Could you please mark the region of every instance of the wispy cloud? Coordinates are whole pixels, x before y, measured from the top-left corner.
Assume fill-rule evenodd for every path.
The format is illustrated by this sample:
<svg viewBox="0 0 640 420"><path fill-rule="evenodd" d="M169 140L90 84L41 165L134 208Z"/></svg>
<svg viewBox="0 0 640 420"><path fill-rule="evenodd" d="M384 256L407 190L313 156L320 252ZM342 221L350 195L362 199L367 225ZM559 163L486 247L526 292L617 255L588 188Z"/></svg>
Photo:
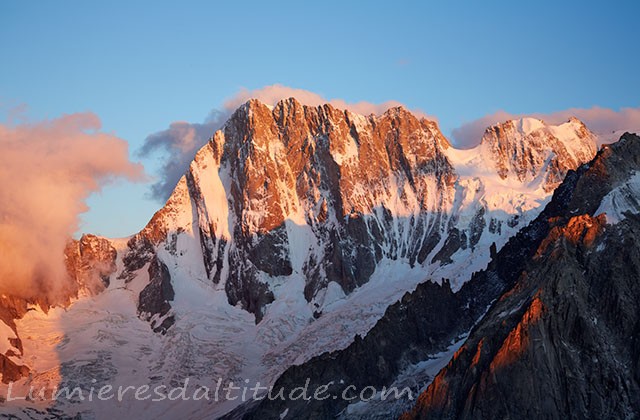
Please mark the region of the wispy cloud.
<svg viewBox="0 0 640 420"><path fill-rule="evenodd" d="M69 290L70 285L64 265L63 253L66 243L78 228L78 215L87 210L85 199L93 192L100 190L104 184L118 178L124 178L134 181L143 179L143 167L129 160L127 142L112 135L100 132L100 119L90 112L63 116L57 119L32 123L0 124L0 280L0 293L10 294L26 298L41 297L53 302Z"/></svg>
<svg viewBox="0 0 640 420"><path fill-rule="evenodd" d="M607 108L594 107L590 108L573 108L551 113L513 114L503 111L499 111L462 125L451 132L455 144L459 147L472 147L478 144L486 128L495 124L512 119L516 119L528 116L541 119L550 124L561 124L573 116L579 119L591 130L598 134L606 135L616 131L633 131L640 130L640 108L623 108L617 111Z"/></svg>
<svg viewBox="0 0 640 420"><path fill-rule="evenodd" d="M197 150L202 147L216 130L220 128L233 112L241 105L251 98L257 99L268 105L274 105L280 100L293 97L303 104L310 106L316 106L328 103L339 109L347 109L353 112L366 115L373 114L380 115L390 108L403 105L396 101L388 101L378 104L363 101L354 103L339 99L327 99L321 95L307 90L288 87L279 84L275 84L254 90L242 89L232 97L224 101L219 110L212 112L203 123L173 122L169 128L155 133L148 136L139 152L140 156L147 157L155 153L164 153L165 158L159 180L151 188L151 196L162 201L166 200L173 190L180 177L187 169ZM436 119L419 110L412 110L416 115L434 120Z"/></svg>
<svg viewBox="0 0 640 420"><path fill-rule="evenodd" d="M149 135L145 140L143 147L137 152L140 157L147 157L155 153L161 153L164 158L160 175L158 181L151 186L151 196L162 201L166 200L171 193L179 179L184 174L195 154L208 140L215 131L221 127L232 113L228 110L212 112L203 123L192 123L180 121L171 123L168 129Z"/></svg>

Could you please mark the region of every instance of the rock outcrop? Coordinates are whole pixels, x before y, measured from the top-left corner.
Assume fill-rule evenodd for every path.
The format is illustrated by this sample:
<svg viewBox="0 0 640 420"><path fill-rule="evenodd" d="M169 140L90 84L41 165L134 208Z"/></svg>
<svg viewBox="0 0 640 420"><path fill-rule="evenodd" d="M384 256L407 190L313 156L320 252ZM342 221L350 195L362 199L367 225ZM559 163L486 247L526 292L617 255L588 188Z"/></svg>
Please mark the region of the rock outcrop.
<svg viewBox="0 0 640 420"><path fill-rule="evenodd" d="M21 340L18 335L15 323L15 319L21 318L27 312L27 302L22 299L3 296L0 299L0 340L5 341L0 343L0 348L4 349L0 356L0 380L4 383L15 381L27 375L30 370L26 364L20 360L23 355L23 349Z"/></svg>
<svg viewBox="0 0 640 420"><path fill-rule="evenodd" d="M171 282L171 278L168 269L156 256L151 262L148 269L149 278L149 282L139 294L138 311L141 317L150 322L154 331L164 333L175 321L174 317L170 314L171 307L170 303L174 298L175 294Z"/></svg>
<svg viewBox="0 0 640 420"><path fill-rule="evenodd" d="M78 290L84 290L91 295L99 293L109 286L110 280L110 276L117 270L116 263L117 251L108 239L103 238L88 234L84 234L78 241L70 241L67 246L65 252L67 271L77 286Z"/></svg>

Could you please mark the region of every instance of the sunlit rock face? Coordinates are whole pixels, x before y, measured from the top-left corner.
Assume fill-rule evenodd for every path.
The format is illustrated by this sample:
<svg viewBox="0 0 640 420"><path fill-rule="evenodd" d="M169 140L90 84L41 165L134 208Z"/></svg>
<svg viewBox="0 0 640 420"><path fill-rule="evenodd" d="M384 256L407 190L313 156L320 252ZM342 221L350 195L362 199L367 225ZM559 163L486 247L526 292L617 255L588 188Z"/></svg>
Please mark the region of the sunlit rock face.
<svg viewBox="0 0 640 420"><path fill-rule="evenodd" d="M77 284L79 290L84 290L91 294L96 294L101 292L110 285L110 276L117 270L116 263L117 252L109 240L92 235L86 234L81 237L79 241L70 241L65 251L65 255L67 267L67 271Z"/></svg>
<svg viewBox="0 0 640 420"><path fill-rule="evenodd" d="M573 117L567 122L558 126L546 126L543 121L532 118L523 118L495 125L487 129L481 140L481 148L488 151L501 179L514 178L522 182L531 182L541 176L542 187L547 191L551 191L559 185L568 170L577 168L580 164L589 161L596 153L596 136L588 130L584 124Z"/></svg>

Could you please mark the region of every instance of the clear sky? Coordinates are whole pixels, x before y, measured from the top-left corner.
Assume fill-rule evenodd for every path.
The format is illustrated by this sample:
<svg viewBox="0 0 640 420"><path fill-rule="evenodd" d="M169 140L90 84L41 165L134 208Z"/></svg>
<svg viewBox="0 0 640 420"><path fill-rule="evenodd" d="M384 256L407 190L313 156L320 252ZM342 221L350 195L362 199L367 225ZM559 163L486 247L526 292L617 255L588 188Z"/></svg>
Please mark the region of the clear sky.
<svg viewBox="0 0 640 420"><path fill-rule="evenodd" d="M573 107L599 106L615 109L640 106L639 1L600 1L506 2L491 1L393 2L227 2L220 4L209 1L50 1L0 0L0 123L7 120L9 109L24 103L29 119L55 118L65 113L91 111L100 117L103 130L129 141L133 160L146 137L178 120L199 122L242 88L255 89L276 83L315 92L327 98L376 102L396 100L437 117L445 134L460 125L501 109L513 113L546 113ZM111 186L89 200L91 210L83 216L82 230L121 237L139 230L162 204L147 197L149 184L120 184ZM141 160L152 176L160 167L156 159Z"/></svg>

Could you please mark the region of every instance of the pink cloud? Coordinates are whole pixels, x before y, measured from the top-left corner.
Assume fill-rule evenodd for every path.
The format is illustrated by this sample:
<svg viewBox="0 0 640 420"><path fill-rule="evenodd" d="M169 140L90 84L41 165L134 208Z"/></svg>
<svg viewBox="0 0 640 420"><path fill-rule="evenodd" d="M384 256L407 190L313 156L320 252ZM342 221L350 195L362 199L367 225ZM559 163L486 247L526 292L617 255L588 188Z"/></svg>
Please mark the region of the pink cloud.
<svg viewBox="0 0 640 420"><path fill-rule="evenodd" d="M27 298L46 295L52 303L69 290L70 285L64 265L63 253L66 243L78 228L78 215L88 209L84 201L92 192L99 191L104 184L118 178L140 181L143 177L143 166L130 162L128 156L128 144L123 140L100 131L100 119L90 112L63 116L53 120L20 125L0 124L0 228L0 292Z"/></svg>
<svg viewBox="0 0 640 420"><path fill-rule="evenodd" d="M462 125L452 131L452 136L456 145L463 148L472 147L478 144L486 128L505 121L525 117L535 117L551 124L560 124L572 117L578 118L591 130L597 134L602 135L602 141L608 141L612 132L623 131L635 132L640 131L640 108L623 108L618 111L595 106L591 108L572 108L551 113L513 114L503 111L499 111Z"/></svg>

